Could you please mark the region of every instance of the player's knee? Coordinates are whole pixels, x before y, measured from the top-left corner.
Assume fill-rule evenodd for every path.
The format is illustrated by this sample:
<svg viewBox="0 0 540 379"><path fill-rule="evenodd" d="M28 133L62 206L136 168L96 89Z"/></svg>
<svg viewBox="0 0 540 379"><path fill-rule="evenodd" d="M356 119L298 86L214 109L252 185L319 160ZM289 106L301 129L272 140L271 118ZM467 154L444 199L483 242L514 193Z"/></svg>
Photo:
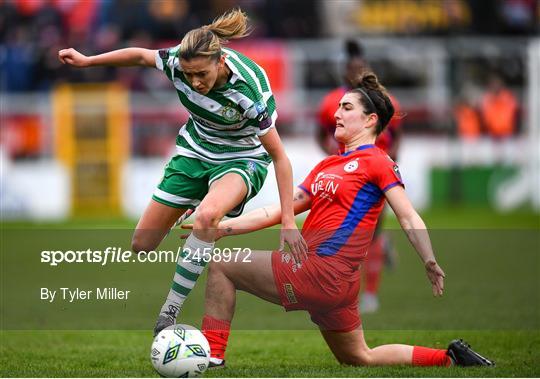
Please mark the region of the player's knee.
<svg viewBox="0 0 540 379"><path fill-rule="evenodd" d="M194 225L194 229L208 229L217 228L220 221L222 217L219 211L213 207L207 206L200 206L197 212L197 216Z"/></svg>
<svg viewBox="0 0 540 379"><path fill-rule="evenodd" d="M221 262L211 261L208 265L208 273L206 293L206 298L211 299L220 298L223 293L223 289L229 285L230 281L225 268L225 264Z"/></svg>
<svg viewBox="0 0 540 379"><path fill-rule="evenodd" d="M131 248L134 253L147 252L155 249L155 243L153 243L145 236L143 234L136 231L133 236L132 239L131 244Z"/></svg>
<svg viewBox="0 0 540 379"><path fill-rule="evenodd" d="M238 272L234 270L234 262L228 262L221 260L212 260L208 265L208 277L211 277L218 281L225 280L232 280L232 278Z"/></svg>
<svg viewBox="0 0 540 379"><path fill-rule="evenodd" d="M212 260L208 265L208 273L209 277L211 275L213 276L221 274L223 271L223 266L222 262Z"/></svg>

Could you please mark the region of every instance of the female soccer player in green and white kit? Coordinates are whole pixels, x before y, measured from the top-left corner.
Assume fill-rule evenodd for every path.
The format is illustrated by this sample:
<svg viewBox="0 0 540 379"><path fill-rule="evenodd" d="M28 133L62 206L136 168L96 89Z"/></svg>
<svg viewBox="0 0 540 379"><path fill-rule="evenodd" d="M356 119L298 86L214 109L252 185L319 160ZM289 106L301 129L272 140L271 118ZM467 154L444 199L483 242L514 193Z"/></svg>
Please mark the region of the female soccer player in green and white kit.
<svg viewBox="0 0 540 379"><path fill-rule="evenodd" d="M222 46L229 40L245 37L249 34L246 14L238 9L226 13L209 24L188 32L179 45L168 49L154 50L139 48L126 48L94 56L86 56L71 48L58 51L60 62L77 67L86 67L106 65L155 67L164 72L174 85L181 103L191 113L188 122L182 127L176 140L176 153L165 167L165 172L135 230L131 247L137 252L154 250L177 220L189 209L197 208L197 216L192 233L184 245L184 252L211 251L214 245L218 224L225 215L233 217L241 214L246 202L256 195L263 185L269 163L274 162L281 206L283 211L280 247L286 242L293 252L306 253L307 247L294 222L292 187L292 169L275 127L277 115L275 101L265 71L250 59L236 51ZM182 305L207 263L192 253L178 259L173 282L165 303L162 307L154 330L156 334L162 329L175 323Z"/></svg>

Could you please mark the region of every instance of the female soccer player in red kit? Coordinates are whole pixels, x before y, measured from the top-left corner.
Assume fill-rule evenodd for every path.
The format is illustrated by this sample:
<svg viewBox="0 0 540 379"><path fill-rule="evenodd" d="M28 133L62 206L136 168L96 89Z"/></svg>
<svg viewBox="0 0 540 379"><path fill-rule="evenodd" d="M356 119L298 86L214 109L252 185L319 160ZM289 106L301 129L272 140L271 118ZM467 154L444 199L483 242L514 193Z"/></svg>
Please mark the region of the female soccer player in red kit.
<svg viewBox="0 0 540 379"><path fill-rule="evenodd" d="M362 46L354 40L347 40L345 45L347 58L345 63L343 79L344 85L333 90L324 97L318 110L318 141L323 150L329 155L337 154L343 149L343 145L337 141L334 136L336 127L334 115L336 107L343 95L353 87L353 83L359 74L369 69L369 65L364 58ZM395 253L388 237L382 230L382 217L378 224L367 256L362 265L364 280L361 290L362 294L360 305L361 313L371 313L377 311L379 307L378 292L384 261L391 262ZM376 138L375 145L385 151L393 160L397 160L397 154L402 134L402 117L392 117L387 126ZM399 103L395 97L388 95L394 108L394 114L399 114Z"/></svg>
<svg viewBox="0 0 540 379"><path fill-rule="evenodd" d="M444 273L437 263L424 222L413 208L404 190L397 166L386 153L374 145L376 136L384 129L394 112L391 101L373 73L364 73L358 80L355 86L344 95L335 114L336 126L335 138L345 147L343 154L331 156L318 163L296 191L294 205L296 214L311 209L302 231L309 248L307 254L276 251L259 251L250 255L250 263L241 262L244 256L229 262L211 262L207 284L205 310L202 329L211 346L212 366L223 365L225 352L236 301L236 290L243 290L275 304L281 305L287 310L305 310L310 313L312 321L318 325L322 335L338 361L343 364L360 365L414 365L418 366L481 365L493 365L490 361L471 350L469 346L460 340L452 341L446 350L399 344L386 345L370 348L366 344L357 305L360 282L359 265L364 259L385 199L389 202L406 234L422 260L434 295L441 296L443 292ZM279 223L281 211L278 205L258 209L238 218L221 222L218 233L220 237L262 229Z"/></svg>

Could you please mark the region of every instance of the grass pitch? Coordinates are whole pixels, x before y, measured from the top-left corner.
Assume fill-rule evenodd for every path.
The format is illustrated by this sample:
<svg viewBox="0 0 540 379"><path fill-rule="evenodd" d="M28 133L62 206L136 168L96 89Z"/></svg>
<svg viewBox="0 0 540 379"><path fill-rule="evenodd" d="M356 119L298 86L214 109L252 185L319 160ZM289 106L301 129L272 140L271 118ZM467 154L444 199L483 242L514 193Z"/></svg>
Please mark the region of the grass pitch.
<svg viewBox="0 0 540 379"><path fill-rule="evenodd" d="M499 216L486 210L435 210L423 216L432 229L431 233L435 250L447 275L445 297L434 300L417 258L402 233L392 230L392 238L399 252L399 262L394 272L385 272L381 288L381 310L375 314L363 316L367 344L372 346L388 343L403 343L444 348L452 338L464 338L477 350L498 363L495 368L429 368L395 367L360 368L339 366L305 312L284 313L279 307L265 303L247 294L239 294L236 314L227 354L227 369L206 372L205 377L540 377L540 244L538 215L525 212ZM29 230L77 228L132 227L133 222L122 220L76 220L67 224L44 224L12 223L2 225L2 283L0 351L0 376L8 377L158 377L150 364L149 355L153 322L172 275L171 265L132 265L127 268L45 267L34 259L32 254L36 237ZM113 285L129 284L135 293L133 301L116 308L106 305L91 304L76 306L61 304L55 308L30 299L39 286L98 284ZM204 286L201 280L186 303L182 321L200 327ZM21 256L9 255L13 240L26 247L17 252ZM26 242L18 235L22 230L28 233ZM395 227L395 220L390 219L386 226ZM124 330L99 330L105 328Z"/></svg>
<svg viewBox="0 0 540 379"><path fill-rule="evenodd" d="M538 351L540 347L540 334L521 331L506 332L488 331L366 331L368 345L398 342L420 344L443 348L450 339L459 334L474 342L473 347L496 359L497 366L492 368L461 368L373 367L346 367L338 365L317 331L232 331L228 353L227 369L206 371L205 377L536 377L540 376ZM158 377L151 366L149 359L149 347L151 340L150 332L136 331L12 331L2 333L3 342L1 350L0 375L6 377Z"/></svg>

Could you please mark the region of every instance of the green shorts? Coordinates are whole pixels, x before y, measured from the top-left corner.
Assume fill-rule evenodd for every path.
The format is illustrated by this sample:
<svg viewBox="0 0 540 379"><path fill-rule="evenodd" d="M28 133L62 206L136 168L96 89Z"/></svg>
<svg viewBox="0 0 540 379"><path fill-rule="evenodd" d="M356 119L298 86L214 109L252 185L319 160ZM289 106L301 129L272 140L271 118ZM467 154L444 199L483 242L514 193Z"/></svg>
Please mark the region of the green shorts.
<svg viewBox="0 0 540 379"><path fill-rule="evenodd" d="M244 200L228 213L228 217L236 217L241 214L246 203L258 193L262 187L267 174L267 169L265 165L251 160L237 160L220 164L213 164L193 158L177 155L170 160L165 167L163 177L153 194L152 199L168 206L178 208L194 208L198 206L206 195L212 182L229 173L236 173L241 176L247 187L247 194Z"/></svg>

